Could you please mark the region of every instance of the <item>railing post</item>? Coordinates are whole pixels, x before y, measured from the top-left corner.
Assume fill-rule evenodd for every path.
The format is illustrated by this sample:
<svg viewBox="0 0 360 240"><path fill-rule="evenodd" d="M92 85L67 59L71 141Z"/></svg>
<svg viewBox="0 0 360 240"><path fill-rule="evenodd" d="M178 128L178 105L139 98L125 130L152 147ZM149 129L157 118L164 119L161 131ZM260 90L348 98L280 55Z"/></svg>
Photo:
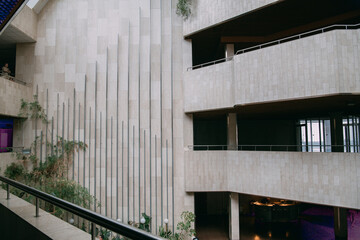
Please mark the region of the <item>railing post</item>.
<svg viewBox="0 0 360 240"><path fill-rule="evenodd" d="M7 200L11 199L10 198L10 193L9 184L6 184L7 192Z"/></svg>
<svg viewBox="0 0 360 240"><path fill-rule="evenodd" d="M35 217L39 217L39 198L36 197L36 213Z"/></svg>
<svg viewBox="0 0 360 240"><path fill-rule="evenodd" d="M96 238L96 224L92 222L91 225L91 236L92 240L95 240Z"/></svg>

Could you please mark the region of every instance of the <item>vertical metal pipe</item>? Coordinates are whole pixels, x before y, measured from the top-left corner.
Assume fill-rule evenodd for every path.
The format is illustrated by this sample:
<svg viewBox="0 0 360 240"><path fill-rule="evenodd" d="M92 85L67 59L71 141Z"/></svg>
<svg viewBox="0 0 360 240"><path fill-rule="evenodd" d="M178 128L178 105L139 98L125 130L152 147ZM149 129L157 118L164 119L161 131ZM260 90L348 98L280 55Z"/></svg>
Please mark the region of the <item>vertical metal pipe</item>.
<svg viewBox="0 0 360 240"><path fill-rule="evenodd" d="M138 54L138 171L139 169L138 183L139 187L138 192L139 203L138 201L139 207L139 222L140 220L140 210L141 212L140 205L140 180L140 155L141 157L140 150L140 133L141 135L140 126L140 109L141 91L140 83L141 85L141 68L140 70L141 64L140 52L141 36L141 8L139 8L139 31L138 35L139 39Z"/></svg>
<svg viewBox="0 0 360 240"><path fill-rule="evenodd" d="M88 150L88 159L89 163L88 176L88 185L89 193L91 193L91 187L90 183L91 169L90 165L91 161L91 106L89 109L89 133ZM90 205L89 208L90 210Z"/></svg>
<svg viewBox="0 0 360 240"><path fill-rule="evenodd" d="M96 224L92 222L91 225L91 238L92 240L96 240Z"/></svg>
<svg viewBox="0 0 360 240"><path fill-rule="evenodd" d="M80 120L81 106L79 101L78 108L78 142L80 142ZM77 162L78 166L77 176L78 178L78 184L80 184L80 154L79 151L77 155L78 157L78 164Z"/></svg>
<svg viewBox="0 0 360 240"><path fill-rule="evenodd" d="M119 65L119 34L117 37L117 52L116 50L117 58L116 74L117 84L117 91L116 110L116 219L120 218L119 217L118 210L119 199L118 182L119 154L119 109L119 75L118 71Z"/></svg>
<svg viewBox="0 0 360 240"><path fill-rule="evenodd" d="M107 146L108 136L107 138L108 130L108 47L106 50L106 90L105 88L106 94L106 99L105 122L105 216L109 215L108 214L107 209L107 204L108 200L107 191L108 182L107 173L107 167L108 155Z"/></svg>
<svg viewBox="0 0 360 240"><path fill-rule="evenodd" d="M168 176L168 140L166 140L166 206L167 210L166 217L168 220L169 216L169 191L168 193L169 188L168 181L169 181Z"/></svg>
<svg viewBox="0 0 360 240"><path fill-rule="evenodd" d="M151 162L152 156L152 144L151 133L152 135L151 126L152 128L151 119L151 102L152 98L151 93L152 89L151 82L151 31L151 19L152 21L151 12L151 2L150 0L149 14L150 18L149 23L149 36L150 34L149 43L149 77L148 75L149 81L149 205L150 209L149 214L151 218L152 216L152 180L151 182L152 174ZM150 227L151 230L152 226L152 224Z"/></svg>
<svg viewBox="0 0 360 240"><path fill-rule="evenodd" d="M122 214L122 219L120 220L124 221L124 121L122 121L122 150L121 154L122 154L121 158L122 164L122 185L121 183L122 189L122 196L121 194L122 198L121 202L122 212L121 210Z"/></svg>
<svg viewBox="0 0 360 240"><path fill-rule="evenodd" d="M130 150L129 152L130 148L129 136L130 130L129 117L130 111L129 107L130 95L130 22L129 20L128 31L128 73L127 96L127 186L128 184L127 189L127 220L129 221L130 212L129 211L130 206L130 202L129 183L129 171L130 154L129 156Z"/></svg>
<svg viewBox="0 0 360 240"><path fill-rule="evenodd" d="M133 136L132 153L133 157L132 166L132 171L133 169L132 176L133 184L132 188L133 198L133 206L132 204L133 210L133 220L135 223L135 127L133 124Z"/></svg>
<svg viewBox="0 0 360 240"><path fill-rule="evenodd" d="M76 91L74 87L73 96L73 140L75 143L75 131L76 115ZM73 182L75 179L74 172L75 174L75 157L73 160L72 177ZM75 150L74 153L72 154L75 154Z"/></svg>
<svg viewBox="0 0 360 240"><path fill-rule="evenodd" d="M46 126L45 133L45 162L47 158L47 148L48 132L48 123L47 121L45 128ZM49 109L48 100L48 90L47 88L46 95L46 118L47 118L46 120L48 121L48 107Z"/></svg>
<svg viewBox="0 0 360 240"><path fill-rule="evenodd" d="M53 140L54 125L54 118L52 115L52 120L51 121L52 125L51 134L51 155L54 155L54 143L53 142L54 138Z"/></svg>
<svg viewBox="0 0 360 240"><path fill-rule="evenodd" d="M162 110L163 105L162 100L163 83L162 76L162 32L162 24L163 26L162 19L162 0L160 0L160 150L161 170L161 224L163 221L163 177L162 173L163 157L162 145L163 143L162 139L163 139L162 129L163 123L162 114L163 108Z"/></svg>
<svg viewBox="0 0 360 240"><path fill-rule="evenodd" d="M174 226L174 199L174 111L173 102L174 96L173 92L174 88L173 69L173 43L172 38L173 40L173 34L171 29L171 31L170 36L170 45L171 51L170 49L171 59L171 151L172 171L172 232L174 232L175 231ZM173 21L172 14L173 10L172 9L172 0L170 0L170 14L171 22L170 20L172 30L173 28Z"/></svg>
<svg viewBox="0 0 360 240"><path fill-rule="evenodd" d="M62 121L62 143L61 141L62 145L62 155L64 155L64 134L65 128L64 130L65 118L65 104L63 101L63 106Z"/></svg>
<svg viewBox="0 0 360 240"><path fill-rule="evenodd" d="M110 135L111 140L110 151L111 151L110 156L111 161L110 172L110 205L110 216L112 219L113 205L112 197L113 181L113 118L111 115L111 128L110 132L111 136Z"/></svg>
<svg viewBox="0 0 360 240"><path fill-rule="evenodd" d="M157 143L156 134L154 140L155 147L155 151L154 149L155 153L155 184L154 182L155 186L155 223L156 235L157 233L157 218L158 220L157 213Z"/></svg>
<svg viewBox="0 0 360 240"><path fill-rule="evenodd" d="M40 166L42 163L42 149L43 135L43 131L41 131L40 142Z"/></svg>
<svg viewBox="0 0 360 240"><path fill-rule="evenodd" d="M83 117L84 115L83 124L84 124L83 129L83 137L84 145L86 145L86 103L87 85L87 78L85 74L84 76L84 104ZM83 156L83 186L85 189L85 179L86 167L85 160L86 156L85 151L84 149Z"/></svg>
<svg viewBox="0 0 360 240"><path fill-rule="evenodd" d="M144 130L143 146L144 150L144 183L143 187L144 191L144 213L146 213L146 131Z"/></svg>
<svg viewBox="0 0 360 240"><path fill-rule="evenodd" d="M102 212L102 195L101 197L102 191L101 192L102 187L101 184L102 186L102 112L100 112L100 150L99 154L100 154L99 158L100 164L100 187L99 191L100 207L100 215Z"/></svg>
<svg viewBox="0 0 360 240"><path fill-rule="evenodd" d="M68 104L67 119L67 141L71 140L70 139L69 130L70 126L69 128L70 122L70 100L68 97ZM67 164L67 179L69 179L69 164Z"/></svg>
<svg viewBox="0 0 360 240"><path fill-rule="evenodd" d="M36 197L36 210L35 217L39 217L39 198Z"/></svg>
<svg viewBox="0 0 360 240"><path fill-rule="evenodd" d="M5 199L9 200L10 198L10 191L9 184L6 184L7 194L7 198Z"/></svg>
<svg viewBox="0 0 360 240"><path fill-rule="evenodd" d="M34 147L34 151L36 158L37 156L37 126L38 120L36 117L35 122L35 136ZM36 96L37 102L39 98L38 93L38 84L36 87Z"/></svg>
<svg viewBox="0 0 360 240"><path fill-rule="evenodd" d="M58 133L59 129L59 125L58 127L59 123L59 92L57 95L57 103L56 118L56 138L55 140L56 146L58 141L59 131ZM56 151L56 156L58 156L58 146L57 146Z"/></svg>
<svg viewBox="0 0 360 240"><path fill-rule="evenodd" d="M97 179L96 170L97 169L96 165L97 151L96 153L97 145L97 62L95 62L95 108L94 113L95 111L94 128L94 195L96 199L96 183ZM94 211L96 211L96 201L94 201Z"/></svg>

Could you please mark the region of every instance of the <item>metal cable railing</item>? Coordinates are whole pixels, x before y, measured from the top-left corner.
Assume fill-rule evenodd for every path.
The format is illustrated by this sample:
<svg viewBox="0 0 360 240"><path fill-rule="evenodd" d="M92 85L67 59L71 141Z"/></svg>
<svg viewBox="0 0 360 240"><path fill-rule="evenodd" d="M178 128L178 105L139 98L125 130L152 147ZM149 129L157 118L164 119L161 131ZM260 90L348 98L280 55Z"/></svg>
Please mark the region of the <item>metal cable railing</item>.
<svg viewBox="0 0 360 240"><path fill-rule="evenodd" d="M110 230L123 236L136 240L163 240L163 238L153 235L149 233L128 225L121 223L92 211L79 206L46 193L18 182L2 176L0 176L0 180L6 184L7 195L7 199L10 199L10 194L9 185L10 185L27 193L34 196L36 199L36 217L39 217L39 199L54 205L63 209L91 222L91 230L92 240L96 239L95 233L96 225L98 225Z"/></svg>
<svg viewBox="0 0 360 240"><path fill-rule="evenodd" d="M356 152L354 153L360 152L360 145L323 145L318 144L314 145L189 145L187 149L198 151L212 151L225 150L246 151L274 151L297 152Z"/></svg>
<svg viewBox="0 0 360 240"><path fill-rule="evenodd" d="M197 69L204 67L209 66L228 61L232 61L233 57L237 55L256 50L280 44L286 42L318 34L333 30L344 29L356 29L360 28L360 23L356 24L337 24L318 29L305 32L300 34L294 35L284 38L268 42L258 45L243 49L239 50L234 54L236 55L229 57L220 59L200 64L190 67L187 68L187 71Z"/></svg>

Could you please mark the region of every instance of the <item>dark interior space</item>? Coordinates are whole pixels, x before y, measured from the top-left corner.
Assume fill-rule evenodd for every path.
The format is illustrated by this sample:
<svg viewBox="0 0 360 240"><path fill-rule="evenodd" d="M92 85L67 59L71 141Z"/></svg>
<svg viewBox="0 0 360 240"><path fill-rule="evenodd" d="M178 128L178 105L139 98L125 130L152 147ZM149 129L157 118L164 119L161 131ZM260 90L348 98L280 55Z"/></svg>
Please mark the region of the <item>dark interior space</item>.
<svg viewBox="0 0 360 240"><path fill-rule="evenodd" d="M273 119L266 120L262 119L243 120L239 119L237 125L238 123L238 139L239 149L241 146L241 150L254 150L252 146L257 146L257 150L269 150L269 146L275 145L272 150L283 151L287 150L286 146L291 145L296 145L296 124L295 120ZM275 147L276 145L280 145L279 147Z"/></svg>
<svg viewBox="0 0 360 240"><path fill-rule="evenodd" d="M229 193L223 192L199 192L195 194L195 212L196 220L195 224L196 236L200 239L228 239L229 223L229 215L228 211L229 207Z"/></svg>
<svg viewBox="0 0 360 240"><path fill-rule="evenodd" d="M15 76L16 57L16 46L15 44L12 44L8 45L0 45L0 71L6 62L7 63L9 64L9 68L11 72L10 76Z"/></svg>
<svg viewBox="0 0 360 240"><path fill-rule="evenodd" d="M194 150L226 150L227 140L227 119L226 115L217 115L210 117L200 117L194 116L193 125L194 146Z"/></svg>
<svg viewBox="0 0 360 240"><path fill-rule="evenodd" d="M265 199L269 199L270 202L287 201L280 199L272 198L270 199L265 197L245 194L240 194L239 198L240 220L240 238L244 240L259 240L270 239L279 240L288 239L311 240L315 239L320 240L324 240L335 239L334 228L334 207L301 202L297 202L298 208L298 215L297 219L290 218L289 221L264 221L263 218L256 216L256 212L253 203L257 201L260 202ZM360 214L358 211L351 209L347 209L348 240L357 240L360 235Z"/></svg>
<svg viewBox="0 0 360 240"><path fill-rule="evenodd" d="M185 37L192 40L193 48L193 66L204 63L224 58L224 46L229 43L234 44L235 51L258 45L291 36L336 24L352 24L360 22L360 1L356 0L319 0L315 1L311 0L283 0L262 8L238 16L221 24L195 33Z"/></svg>

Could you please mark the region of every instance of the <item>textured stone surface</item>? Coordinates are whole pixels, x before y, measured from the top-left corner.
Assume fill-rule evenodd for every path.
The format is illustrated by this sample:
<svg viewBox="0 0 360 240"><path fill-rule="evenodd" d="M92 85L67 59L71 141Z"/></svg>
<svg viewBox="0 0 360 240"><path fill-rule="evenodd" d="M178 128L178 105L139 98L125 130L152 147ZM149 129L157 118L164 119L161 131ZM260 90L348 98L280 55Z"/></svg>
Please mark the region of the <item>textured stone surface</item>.
<svg viewBox="0 0 360 240"><path fill-rule="evenodd" d="M85 0L59 0L48 2L38 16L36 44L17 44L17 74L19 78L33 82L33 94L38 89L40 103L46 108L50 119L54 117L54 136L58 135L70 139L84 141L90 148L84 153L75 153L74 171L74 179L95 193L94 188L96 181L96 198L101 201L101 207L96 210L113 218L120 218L124 222L131 220L139 221L139 214L145 212L153 217L153 231L157 230L154 224L160 225L164 218L169 218L170 227L174 226L173 221L180 219L180 213L185 210L193 210L193 198L184 192L183 131L183 55L190 53L182 50L190 46L182 39L182 21L175 13L176 1L166 1L154 0L150 1L116 0L103 1ZM37 135L45 131L45 126L39 124ZM119 97L118 114L119 126L117 130L117 97ZM95 131L95 95L97 98ZM97 80L97 90L95 94L95 80ZM86 100L85 98L85 74L86 78ZM117 92L117 81L119 81L119 89ZM174 197L172 197L173 189L174 178ZM107 202L107 213L104 212ZM72 179L72 170L69 175ZM102 118L100 126L100 113ZM157 165L155 174L155 161Z"/></svg>
<svg viewBox="0 0 360 240"><path fill-rule="evenodd" d="M186 191L192 192L203 191L225 191L278 198L351 208L360 208L360 199L358 198L360 189L358 170L356 166L360 159L360 154L356 153L322 153L276 152L221 151L185 151L185 162L189 167L186 173Z"/></svg>
<svg viewBox="0 0 360 240"><path fill-rule="evenodd" d="M28 86L25 86L16 82L0 77L0 115L14 116L15 117L18 115L20 107L21 102L21 98L27 100L31 99L32 88Z"/></svg>
<svg viewBox="0 0 360 240"><path fill-rule="evenodd" d="M184 74L185 104L185 112L201 111L222 108L231 108L237 104L243 104L256 103L324 96L333 94L348 93L360 94L360 77L358 73L360 64L359 30L335 30L333 31L304 38L235 56L234 60L199 69L188 71Z"/></svg>
<svg viewBox="0 0 360 240"><path fill-rule="evenodd" d="M244 0L226 0L226 2L223 0L191 0L191 10L192 12L189 18L184 22L183 33L185 36L211 26L225 21L237 16L256 9L267 5L275 2L278 0L250 0L252 1Z"/></svg>

